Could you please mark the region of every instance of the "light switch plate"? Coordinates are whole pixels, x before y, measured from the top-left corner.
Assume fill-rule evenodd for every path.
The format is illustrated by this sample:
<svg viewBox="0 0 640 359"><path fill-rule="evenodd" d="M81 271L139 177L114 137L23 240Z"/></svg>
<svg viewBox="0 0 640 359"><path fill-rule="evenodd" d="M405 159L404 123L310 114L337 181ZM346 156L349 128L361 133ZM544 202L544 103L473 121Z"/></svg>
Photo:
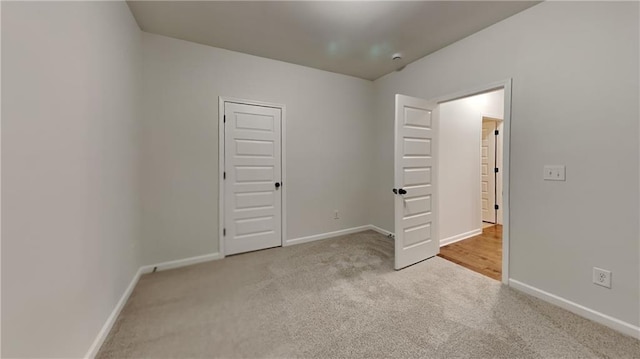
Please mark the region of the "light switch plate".
<svg viewBox="0 0 640 359"><path fill-rule="evenodd" d="M544 180L555 181L565 181L566 179L566 170L564 165L545 165L544 168L544 177L543 175Z"/></svg>

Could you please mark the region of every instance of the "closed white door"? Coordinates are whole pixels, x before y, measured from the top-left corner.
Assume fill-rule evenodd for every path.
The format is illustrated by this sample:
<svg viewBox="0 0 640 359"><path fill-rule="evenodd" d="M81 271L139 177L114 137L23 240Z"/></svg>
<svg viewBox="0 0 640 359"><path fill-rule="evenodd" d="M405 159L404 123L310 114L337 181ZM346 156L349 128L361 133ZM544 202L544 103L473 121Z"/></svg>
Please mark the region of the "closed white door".
<svg viewBox="0 0 640 359"><path fill-rule="evenodd" d="M481 152L481 190L482 222L496 223L496 175L495 171L496 165L496 136L495 134L497 122L492 120L483 120L482 127Z"/></svg>
<svg viewBox="0 0 640 359"><path fill-rule="evenodd" d="M282 245L281 146L281 110L276 108L224 102L225 151L224 196L225 211L224 216L224 226L225 254L228 255L278 246Z"/></svg>
<svg viewBox="0 0 640 359"><path fill-rule="evenodd" d="M395 186L393 190L395 197L395 269L400 269L439 254L439 233L437 211L437 159L436 155L437 143L437 104L420 99L396 94L395 135L395 154L394 158Z"/></svg>

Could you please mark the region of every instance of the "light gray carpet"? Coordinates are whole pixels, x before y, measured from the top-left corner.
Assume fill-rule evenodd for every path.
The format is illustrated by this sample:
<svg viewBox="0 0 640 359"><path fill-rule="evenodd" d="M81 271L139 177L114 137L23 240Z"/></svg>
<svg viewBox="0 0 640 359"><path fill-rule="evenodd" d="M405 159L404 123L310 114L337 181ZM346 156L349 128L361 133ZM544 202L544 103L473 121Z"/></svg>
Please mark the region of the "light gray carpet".
<svg viewBox="0 0 640 359"><path fill-rule="evenodd" d="M436 257L400 271L393 271L393 242L378 233L367 231L356 234L283 248L277 248L234 256L221 260L143 276L98 354L98 358L297 357L322 358L369 357L402 358L496 358L587 358L591 357L640 358L640 342L546 303L502 286L496 281Z"/></svg>

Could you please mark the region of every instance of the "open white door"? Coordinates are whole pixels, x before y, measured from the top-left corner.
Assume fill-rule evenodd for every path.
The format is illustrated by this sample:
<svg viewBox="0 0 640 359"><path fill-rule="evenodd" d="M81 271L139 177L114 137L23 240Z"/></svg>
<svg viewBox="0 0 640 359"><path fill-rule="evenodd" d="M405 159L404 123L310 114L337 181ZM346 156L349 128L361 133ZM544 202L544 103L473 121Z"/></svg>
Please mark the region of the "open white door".
<svg viewBox="0 0 640 359"><path fill-rule="evenodd" d="M497 167L496 162L496 145L497 139L496 128L497 122L483 118L482 127L481 150L481 194L482 216L482 222L497 223L496 216L497 209L496 206L496 191L497 193L496 179L497 175L495 171Z"/></svg>
<svg viewBox="0 0 640 359"><path fill-rule="evenodd" d="M436 160L437 138L437 104L421 99L396 94L395 110L395 154L394 158L395 186L394 191L395 199L395 269L401 269L439 254L439 234L437 211L437 164Z"/></svg>

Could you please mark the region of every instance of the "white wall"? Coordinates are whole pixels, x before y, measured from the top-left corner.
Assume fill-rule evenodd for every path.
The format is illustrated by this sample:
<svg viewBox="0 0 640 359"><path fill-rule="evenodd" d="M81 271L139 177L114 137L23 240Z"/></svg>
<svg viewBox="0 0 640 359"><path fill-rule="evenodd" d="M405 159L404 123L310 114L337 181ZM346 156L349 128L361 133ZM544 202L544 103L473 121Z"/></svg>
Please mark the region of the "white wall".
<svg viewBox="0 0 640 359"><path fill-rule="evenodd" d="M2 324L2 357L83 357L139 267L137 163L137 88L140 54L140 31L124 2L31 3L23 2L2 2Z"/></svg>
<svg viewBox="0 0 640 359"><path fill-rule="evenodd" d="M217 179L217 96L231 96L287 104L288 230L289 239L372 223L393 231L392 169L393 165L393 94L400 93L428 99L513 77L513 102L511 182L511 277L630 323L640 325L639 163L638 88L638 3L543 3L407 66L404 70L371 82L140 32L124 3L2 3L2 224L2 356L78 357L84 354L142 261L146 264L217 252ZM542 164L567 164L567 181L563 183L542 182ZM612 269L614 288L609 290L591 285L591 266ZM332 220L334 208L341 211L341 220ZM139 124L136 104L142 108Z"/></svg>
<svg viewBox="0 0 640 359"><path fill-rule="evenodd" d="M287 232L290 239L369 224L368 182L373 159L371 152L373 128L372 113L373 83L368 81L151 34L143 33L143 104L145 109L142 132L142 226L146 264L179 259L218 252L218 95L286 104L287 178ZM340 211L341 219L333 220L334 208Z"/></svg>
<svg viewBox="0 0 640 359"><path fill-rule="evenodd" d="M481 171L480 162L482 117L487 116L502 119L504 111L504 89L440 104L439 137L439 185L440 195L439 206L440 214L439 219L441 243L446 243L481 231L482 226L481 205Z"/></svg>
<svg viewBox="0 0 640 359"><path fill-rule="evenodd" d="M376 81L376 175L372 190L372 217L374 224L393 231L393 199L390 191L393 181L393 95L397 93L428 99L435 98L513 77L512 104L510 196L511 202L511 277L520 281L636 326L640 325L640 268L638 159L639 40L639 3L577 2L544 2L409 65L402 71L388 75ZM543 164L566 164L567 182L542 181ZM613 270L613 288L609 290L592 284L592 266Z"/></svg>

